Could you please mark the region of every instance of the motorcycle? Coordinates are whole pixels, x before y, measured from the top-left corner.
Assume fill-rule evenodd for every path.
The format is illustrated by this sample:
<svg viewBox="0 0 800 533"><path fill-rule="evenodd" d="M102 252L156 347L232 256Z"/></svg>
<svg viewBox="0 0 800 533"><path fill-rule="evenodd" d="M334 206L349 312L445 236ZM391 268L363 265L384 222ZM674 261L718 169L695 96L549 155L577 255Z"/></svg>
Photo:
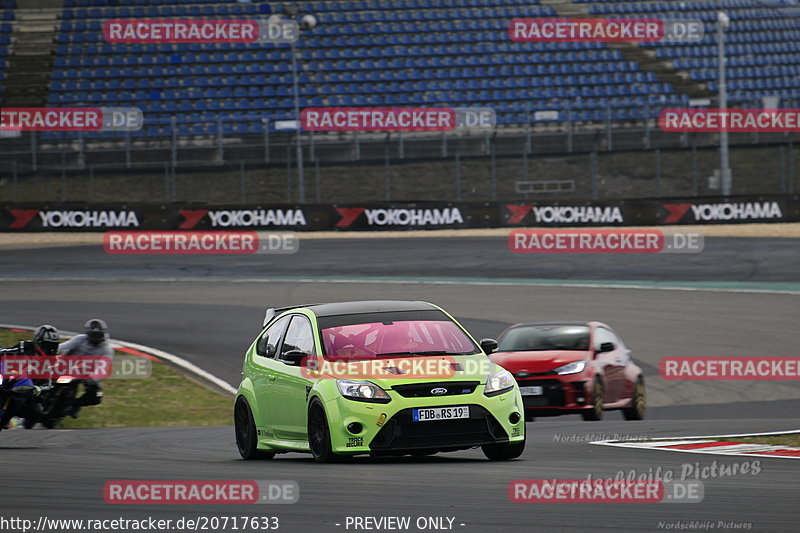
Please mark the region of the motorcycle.
<svg viewBox="0 0 800 533"><path fill-rule="evenodd" d="M76 379L72 376L65 375L57 378L52 386L44 393L42 406L43 411L38 421L47 429L52 429L58 426L65 417L71 415L75 406L78 389L81 380ZM30 428L27 419L24 425L25 429L31 429L37 421L31 421Z"/></svg>
<svg viewBox="0 0 800 533"><path fill-rule="evenodd" d="M9 379L0 372L0 431L7 428L12 419L23 406L30 400L39 395L41 389L35 385L31 379Z"/></svg>

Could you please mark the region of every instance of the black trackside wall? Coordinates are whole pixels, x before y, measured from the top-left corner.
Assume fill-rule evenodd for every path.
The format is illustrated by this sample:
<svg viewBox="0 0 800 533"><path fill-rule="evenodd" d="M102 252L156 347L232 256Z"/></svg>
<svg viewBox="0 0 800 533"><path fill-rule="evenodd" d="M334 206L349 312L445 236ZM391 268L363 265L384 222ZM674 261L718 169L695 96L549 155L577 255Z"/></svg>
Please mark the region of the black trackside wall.
<svg viewBox="0 0 800 533"><path fill-rule="evenodd" d="M339 231L521 227L655 226L659 225L800 222L800 195L761 196L682 198L596 202L521 201L517 202L425 202L415 203L399 202L352 204L191 205L187 204L151 205L97 204L6 204L0 207L0 231L11 232L142 230L230 230Z"/></svg>

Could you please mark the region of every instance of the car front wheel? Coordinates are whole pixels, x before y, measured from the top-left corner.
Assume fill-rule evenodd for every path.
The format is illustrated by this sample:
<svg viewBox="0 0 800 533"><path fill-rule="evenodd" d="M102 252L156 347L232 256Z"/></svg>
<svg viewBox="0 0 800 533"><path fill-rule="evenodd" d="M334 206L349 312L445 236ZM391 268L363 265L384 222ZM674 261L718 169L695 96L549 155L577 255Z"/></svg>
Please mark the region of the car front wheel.
<svg viewBox="0 0 800 533"><path fill-rule="evenodd" d="M604 390L602 382L599 378L596 378L593 386L591 398L592 403L590 409L586 409L581 412L583 420L588 421L598 421L603 419L603 406Z"/></svg>
<svg viewBox="0 0 800 533"><path fill-rule="evenodd" d="M646 397L645 386L643 377L640 376L637 381L632 398L630 407L623 409L623 415L626 420L644 420L646 409Z"/></svg>
<svg viewBox="0 0 800 533"><path fill-rule="evenodd" d="M485 445L481 447L484 454L490 461L499 461L516 459L521 456L524 451L526 442L524 438L523 441L506 444L497 444Z"/></svg>
<svg viewBox="0 0 800 533"><path fill-rule="evenodd" d="M310 407L308 417L308 438L310 450L316 462L321 463L332 462L336 459L336 455L332 451L331 437L326 415L324 409L316 400Z"/></svg>

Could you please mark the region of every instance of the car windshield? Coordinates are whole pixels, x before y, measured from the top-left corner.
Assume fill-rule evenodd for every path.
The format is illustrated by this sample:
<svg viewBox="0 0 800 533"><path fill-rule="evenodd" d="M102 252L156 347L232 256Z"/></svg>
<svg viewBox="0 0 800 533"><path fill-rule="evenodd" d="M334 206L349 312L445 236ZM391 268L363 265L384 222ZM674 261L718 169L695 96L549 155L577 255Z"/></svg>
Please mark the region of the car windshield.
<svg viewBox="0 0 800 533"><path fill-rule="evenodd" d="M589 326L563 325L537 325L535 326L524 326L513 328L501 337L497 351L535 351L558 350L589 350Z"/></svg>
<svg viewBox="0 0 800 533"><path fill-rule="evenodd" d="M463 331L449 319L439 320L388 320L377 322L356 323L324 328L321 331L325 354L328 358L366 358L400 356L447 355L463 355L480 353L479 349Z"/></svg>

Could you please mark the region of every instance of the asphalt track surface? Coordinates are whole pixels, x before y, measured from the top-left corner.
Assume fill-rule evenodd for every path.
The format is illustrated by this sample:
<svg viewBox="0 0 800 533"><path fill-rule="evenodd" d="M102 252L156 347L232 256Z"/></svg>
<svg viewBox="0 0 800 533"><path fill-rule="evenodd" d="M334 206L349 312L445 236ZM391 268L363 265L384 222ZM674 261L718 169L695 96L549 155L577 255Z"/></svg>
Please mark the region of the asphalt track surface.
<svg viewBox="0 0 800 533"><path fill-rule="evenodd" d="M658 362L664 355L796 355L800 294L772 291L764 287L800 287L800 247L794 239L708 238L703 254L642 256L510 255L502 238L303 240L298 256L223 257L107 256L97 247L0 249L1 322L32 325L48 321L63 329L77 330L90 315L108 319L115 337L173 351L235 385L239 376L242 351L257 333L266 307L296 303L364 299L423 299L440 304L461 319L476 336L495 336L510 323L533 320L603 320L619 331L647 378L651 413L645 422L623 422L619 413L608 413L604 421L589 424L575 416L541 419L528 423L528 445L521 461L490 463L476 450L425 458L359 459L347 465L317 465L307 455L289 454L270 462L246 463L238 459L231 428L136 428L112 430L11 431L0 434L0 462L15 480L2 488L1 516L95 518L278 515L282 531L344 531L345 516L412 516L453 516L458 531L660 531L679 521L710 521L716 531L734 530L731 523L750 524L750 531L798 531L798 460L760 458L761 473L705 479L705 500L692 504L512 504L507 497L508 482L520 478L576 478L612 476L621 471L642 474L659 467L679 474L692 466L751 462L755 459L602 447L586 443L592 435L678 436L796 429L800 424L800 386L792 382L668 382L658 378ZM300 484L300 502L291 506L114 506L102 501L102 484L113 479L294 479ZM572 286L580 280L618 280L645 287ZM664 282L668 291L645 286L648 282ZM719 282L728 282L735 290L720 290ZM559 442L565 436L581 442Z"/></svg>

